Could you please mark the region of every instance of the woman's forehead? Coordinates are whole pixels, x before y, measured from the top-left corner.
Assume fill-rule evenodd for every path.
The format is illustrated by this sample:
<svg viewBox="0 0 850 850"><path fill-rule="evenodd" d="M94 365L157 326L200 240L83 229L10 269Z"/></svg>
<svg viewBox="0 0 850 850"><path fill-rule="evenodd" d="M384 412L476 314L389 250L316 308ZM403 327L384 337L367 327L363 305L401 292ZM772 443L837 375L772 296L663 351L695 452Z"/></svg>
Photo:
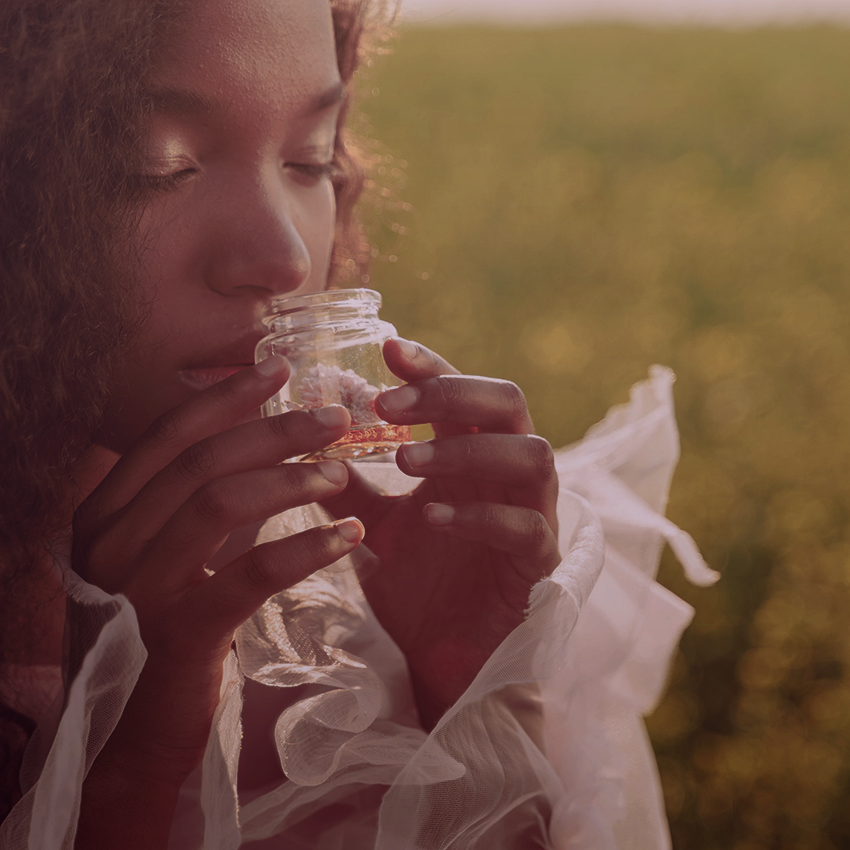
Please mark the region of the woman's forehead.
<svg viewBox="0 0 850 850"><path fill-rule="evenodd" d="M324 0L191 0L180 23L167 37L152 72L152 89L193 91L209 98L229 102L242 96L261 96L273 99L309 98L329 89L338 81L333 28L329 3Z"/></svg>

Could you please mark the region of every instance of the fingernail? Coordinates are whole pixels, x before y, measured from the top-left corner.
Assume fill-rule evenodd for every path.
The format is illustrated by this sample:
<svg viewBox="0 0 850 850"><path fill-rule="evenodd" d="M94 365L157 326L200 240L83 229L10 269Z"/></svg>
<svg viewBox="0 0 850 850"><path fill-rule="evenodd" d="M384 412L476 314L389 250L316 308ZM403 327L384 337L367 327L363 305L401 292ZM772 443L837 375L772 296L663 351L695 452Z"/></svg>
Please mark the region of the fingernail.
<svg viewBox="0 0 850 850"><path fill-rule="evenodd" d="M349 421L349 415L346 409L339 405L332 405L313 409L312 408L309 412L321 426L327 429L336 429L343 425L347 425Z"/></svg>
<svg viewBox="0 0 850 850"><path fill-rule="evenodd" d="M394 340L404 357L409 360L414 359L418 353L418 348L416 344L405 339L396 337Z"/></svg>
<svg viewBox="0 0 850 850"><path fill-rule="evenodd" d="M286 362L284 357L280 355L274 355L255 365L256 372L265 377L271 377L281 372Z"/></svg>
<svg viewBox="0 0 850 850"><path fill-rule="evenodd" d="M336 461L326 461L316 463L315 465L325 479L335 485L340 485L346 483L348 476L348 472L344 464Z"/></svg>
<svg viewBox="0 0 850 850"><path fill-rule="evenodd" d="M456 510L451 506L444 504L433 503L426 506L425 511L425 516L428 523L435 526L446 526L452 523L456 514Z"/></svg>
<svg viewBox="0 0 850 850"><path fill-rule="evenodd" d="M333 523L333 525L342 538L348 543L359 543L365 534L365 530L360 521L355 518L346 518L348 519L339 520Z"/></svg>
<svg viewBox="0 0 850 850"><path fill-rule="evenodd" d="M391 390L381 394L380 399L381 406L389 413L398 414L405 412L417 402L420 396L419 391L409 385L405 385L396 389Z"/></svg>
<svg viewBox="0 0 850 850"><path fill-rule="evenodd" d="M419 467L427 465L433 460L435 452L432 444L428 442L420 442L406 444L401 448L404 458L411 467Z"/></svg>

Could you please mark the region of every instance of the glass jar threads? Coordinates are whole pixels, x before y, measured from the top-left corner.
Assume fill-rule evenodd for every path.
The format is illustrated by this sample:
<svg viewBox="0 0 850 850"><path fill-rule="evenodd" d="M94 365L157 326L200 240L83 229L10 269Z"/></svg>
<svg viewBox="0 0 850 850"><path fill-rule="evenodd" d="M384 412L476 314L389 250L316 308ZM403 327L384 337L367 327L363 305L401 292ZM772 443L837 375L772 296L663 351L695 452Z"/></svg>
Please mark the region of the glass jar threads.
<svg viewBox="0 0 850 850"><path fill-rule="evenodd" d="M376 414L374 402L378 393L403 383L386 367L382 351L383 342L398 334L392 325L377 318L382 301L380 294L370 289L346 289L275 299L266 309L263 321L269 332L256 347L255 362L277 354L283 354L291 363L291 375L284 387L263 405L262 412L267 416L330 405L343 405L351 415L351 430L340 440L307 458L353 459L374 457L394 450L410 439L410 427L387 424Z"/></svg>

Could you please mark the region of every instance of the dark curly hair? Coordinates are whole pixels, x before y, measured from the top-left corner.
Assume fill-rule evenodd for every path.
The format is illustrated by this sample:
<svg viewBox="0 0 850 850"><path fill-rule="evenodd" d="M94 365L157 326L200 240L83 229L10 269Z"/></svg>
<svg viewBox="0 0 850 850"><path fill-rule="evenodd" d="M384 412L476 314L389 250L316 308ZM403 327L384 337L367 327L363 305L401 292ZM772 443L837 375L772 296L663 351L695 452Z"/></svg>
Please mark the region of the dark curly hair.
<svg viewBox="0 0 850 850"><path fill-rule="evenodd" d="M26 635L17 636L14 626L26 611L26 578L52 541L69 523L67 500L71 468L91 446L107 397L111 365L131 344L144 320L145 309L136 296L133 269L139 267L129 235L135 227L141 191L131 177L139 173L141 132L149 107L144 83L160 42L182 13L188 0L5 0L0 5L0 248L0 532L0 686L4 660L26 654ZM365 173L357 146L347 138L342 116L335 139L337 223L331 278L338 283L360 274L369 252L353 208L364 186ZM339 70L344 82L351 81L364 51L383 33L385 17L371 0L331 0ZM8 712L0 712L0 775L13 768L14 756L1 750L21 732ZM0 821L10 797L0 786Z"/></svg>

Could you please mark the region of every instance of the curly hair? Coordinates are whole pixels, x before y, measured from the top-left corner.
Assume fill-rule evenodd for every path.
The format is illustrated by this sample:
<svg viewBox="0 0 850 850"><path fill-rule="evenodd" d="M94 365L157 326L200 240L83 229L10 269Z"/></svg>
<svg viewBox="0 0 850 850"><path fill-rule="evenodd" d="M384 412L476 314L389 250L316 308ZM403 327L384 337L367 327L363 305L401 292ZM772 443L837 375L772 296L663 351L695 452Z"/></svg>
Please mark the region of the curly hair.
<svg viewBox="0 0 850 850"><path fill-rule="evenodd" d="M145 307L138 300L133 269L139 267L131 237L140 209L139 188L131 176L140 172L142 128L150 109L144 83L160 42L184 11L188 0L5 0L0 6L0 243L0 467L3 477L0 493L0 678L14 641L16 656L26 649L23 636L15 640L12 612L20 612L27 578L39 557L69 522L67 499L71 468L90 447L107 398L111 366L132 344L145 319ZM365 167L356 145L346 135L343 115L338 125L335 145L337 217L331 279L338 284L360 273L369 251L353 208L364 186ZM385 15L371 0L330 0L339 68L343 82L349 83L372 39L384 32ZM0 742L8 737L0 727Z"/></svg>

